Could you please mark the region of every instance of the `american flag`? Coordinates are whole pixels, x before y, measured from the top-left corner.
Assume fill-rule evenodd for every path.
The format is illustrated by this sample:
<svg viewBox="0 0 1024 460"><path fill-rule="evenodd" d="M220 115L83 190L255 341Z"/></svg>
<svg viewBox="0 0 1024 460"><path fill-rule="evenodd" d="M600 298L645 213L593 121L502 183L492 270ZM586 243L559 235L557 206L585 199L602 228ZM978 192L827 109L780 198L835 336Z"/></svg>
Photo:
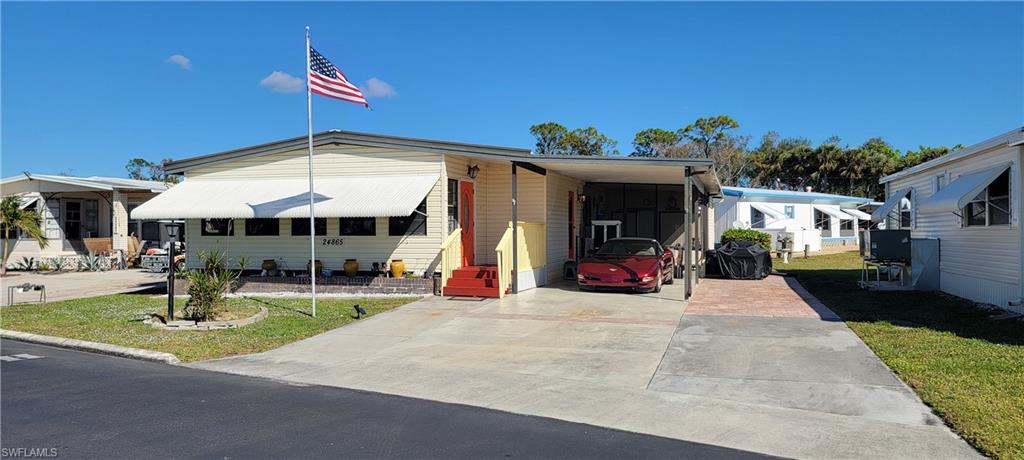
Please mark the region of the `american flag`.
<svg viewBox="0 0 1024 460"><path fill-rule="evenodd" d="M340 69L339 69L314 49L310 47L310 58L309 83L311 92L316 94L359 104L370 107L361 91L354 85L350 83Z"/></svg>

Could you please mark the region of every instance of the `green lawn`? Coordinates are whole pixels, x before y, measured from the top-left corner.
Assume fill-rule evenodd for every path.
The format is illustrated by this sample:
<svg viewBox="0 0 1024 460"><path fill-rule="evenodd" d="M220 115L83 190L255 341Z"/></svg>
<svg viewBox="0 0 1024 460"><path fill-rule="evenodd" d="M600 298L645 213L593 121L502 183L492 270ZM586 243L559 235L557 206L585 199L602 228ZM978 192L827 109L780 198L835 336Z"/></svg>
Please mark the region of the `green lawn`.
<svg viewBox="0 0 1024 460"><path fill-rule="evenodd" d="M140 321L143 313L166 314L166 297L140 294L120 294L44 304L18 305L0 309L0 327L6 329L99 342L172 353L184 362L265 351L342 326L355 321L353 305L358 304L371 315L386 311L412 301L417 298L398 298L350 299L326 298L318 299L316 319L308 316L310 300L301 298L233 298L229 300L230 309L258 311L259 306L268 307L269 315L264 320L241 328L209 331L169 331L157 330ZM184 300L179 298L176 305L179 310L183 305Z"/></svg>
<svg viewBox="0 0 1024 460"><path fill-rule="evenodd" d="M944 294L908 292L870 292L859 289L856 284L861 264L856 252L794 259L788 266L777 262L776 269L796 276L807 289L843 318L852 330L929 405L969 442L984 453L993 457L1024 459L1024 322L1015 320L990 320L991 312L971 306L968 302Z"/></svg>

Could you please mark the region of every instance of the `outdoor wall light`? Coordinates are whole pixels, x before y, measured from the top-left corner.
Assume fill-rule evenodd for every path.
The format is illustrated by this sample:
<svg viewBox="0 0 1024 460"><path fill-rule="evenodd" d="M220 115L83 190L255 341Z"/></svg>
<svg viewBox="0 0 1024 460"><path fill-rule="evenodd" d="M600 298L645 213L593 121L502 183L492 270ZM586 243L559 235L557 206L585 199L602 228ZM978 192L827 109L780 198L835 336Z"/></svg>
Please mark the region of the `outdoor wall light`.
<svg viewBox="0 0 1024 460"><path fill-rule="evenodd" d="M467 174L471 179L475 179L479 173L480 169L478 165L470 165L468 168Z"/></svg>

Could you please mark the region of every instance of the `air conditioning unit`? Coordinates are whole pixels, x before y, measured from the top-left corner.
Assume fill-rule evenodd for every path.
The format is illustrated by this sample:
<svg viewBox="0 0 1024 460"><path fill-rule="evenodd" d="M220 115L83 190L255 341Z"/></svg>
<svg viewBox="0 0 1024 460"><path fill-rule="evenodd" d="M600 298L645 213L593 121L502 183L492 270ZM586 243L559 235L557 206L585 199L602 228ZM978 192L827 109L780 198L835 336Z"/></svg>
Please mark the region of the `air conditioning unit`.
<svg viewBox="0 0 1024 460"><path fill-rule="evenodd" d="M864 244L861 245L861 254L868 259L878 261L901 262L910 262L911 258L911 236L909 230L882 230L874 229L863 232L864 236Z"/></svg>

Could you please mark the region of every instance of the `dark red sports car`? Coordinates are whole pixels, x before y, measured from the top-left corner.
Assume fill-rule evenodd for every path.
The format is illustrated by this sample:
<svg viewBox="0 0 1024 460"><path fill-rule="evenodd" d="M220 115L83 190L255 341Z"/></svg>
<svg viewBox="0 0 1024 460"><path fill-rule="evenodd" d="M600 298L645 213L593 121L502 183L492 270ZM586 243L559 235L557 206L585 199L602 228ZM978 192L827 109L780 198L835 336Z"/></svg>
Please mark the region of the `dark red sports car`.
<svg viewBox="0 0 1024 460"><path fill-rule="evenodd" d="M615 238L607 241L596 251L586 257L577 266L577 283L580 290L589 290L595 288L628 288L640 291L660 292L662 284L671 284L673 280L674 257L671 251L663 248L657 240L642 238Z"/></svg>

